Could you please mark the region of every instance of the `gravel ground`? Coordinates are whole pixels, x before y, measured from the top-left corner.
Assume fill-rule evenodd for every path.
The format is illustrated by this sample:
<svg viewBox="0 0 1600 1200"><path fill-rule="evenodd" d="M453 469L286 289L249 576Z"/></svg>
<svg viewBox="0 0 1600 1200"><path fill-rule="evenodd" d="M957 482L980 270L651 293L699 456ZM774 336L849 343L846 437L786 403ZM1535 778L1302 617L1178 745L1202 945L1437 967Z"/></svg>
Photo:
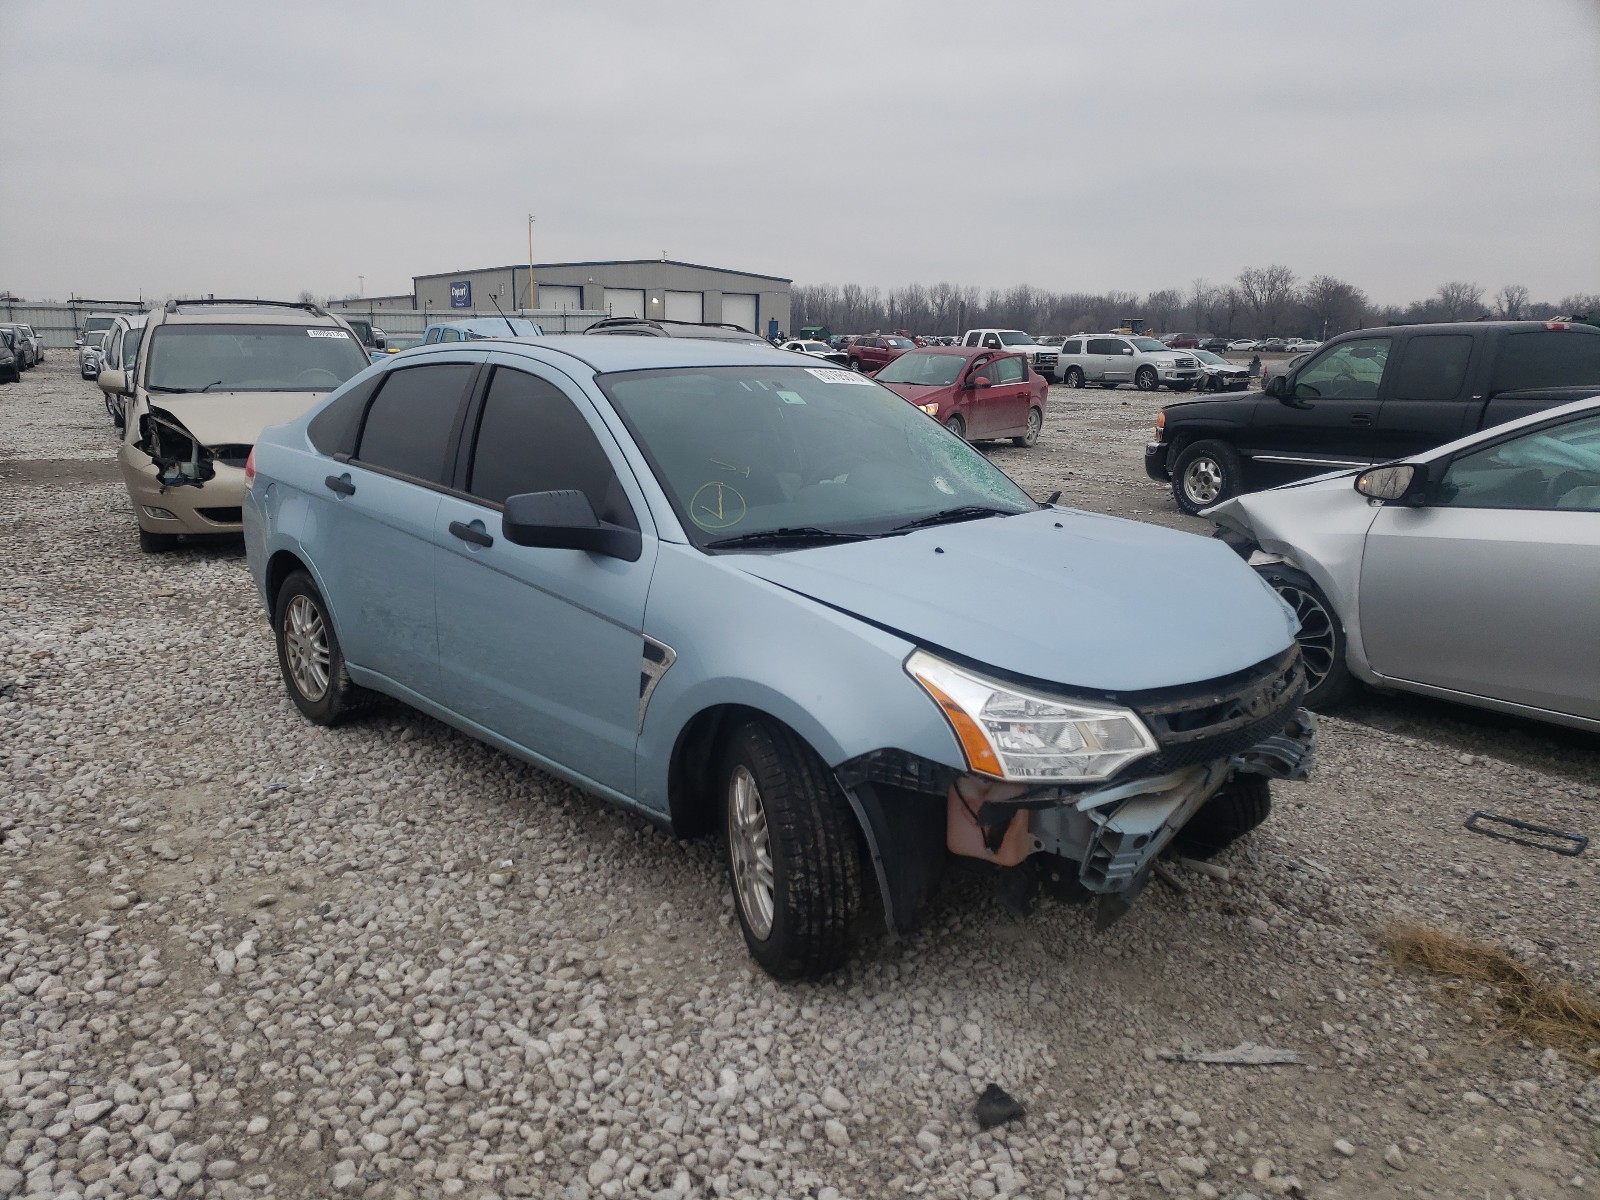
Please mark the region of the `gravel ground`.
<svg viewBox="0 0 1600 1200"><path fill-rule="evenodd" d="M1452 709L1375 697L1328 721L1315 778L1277 787L1275 818L1223 858L1231 882L1185 873L1183 895L1153 887L1123 923L1096 935L1079 909L1049 906L1016 920L972 877L951 879L919 934L894 944L867 930L849 967L821 984L779 987L752 969L739 938L714 847L683 843L397 705L335 732L309 726L288 704L237 542L141 556L99 394L59 352L0 395L0 1121L0 1196L429 1196L1148 1197L1544 1197L1600 1194L1600 1082L1579 1063L1497 1032L1481 998L1389 964L1377 942L1385 921L1411 917L1502 943L1547 971L1600 987L1600 881L1595 850L1572 860L1471 835L1460 823L1479 806L1600 836L1600 740ZM1138 465L1158 397L1058 390L1040 447L992 454L1031 489L1089 508L1196 530ZM1230 1067L1166 1062L1158 1049L1220 1049L1248 1040L1302 1052L1308 1066ZM994 1081L1028 1108L1018 1123L979 1133L972 1103ZM508 856L517 875L496 887L489 866Z"/></svg>

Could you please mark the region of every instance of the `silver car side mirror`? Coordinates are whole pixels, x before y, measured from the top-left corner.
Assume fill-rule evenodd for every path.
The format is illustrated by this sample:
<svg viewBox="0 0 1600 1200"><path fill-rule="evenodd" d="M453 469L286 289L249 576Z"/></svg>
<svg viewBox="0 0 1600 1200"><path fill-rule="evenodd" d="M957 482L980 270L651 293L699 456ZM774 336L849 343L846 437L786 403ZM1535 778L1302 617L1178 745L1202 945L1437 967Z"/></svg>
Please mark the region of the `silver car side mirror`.
<svg viewBox="0 0 1600 1200"><path fill-rule="evenodd" d="M1408 498L1418 483L1423 482L1416 467L1411 464L1396 464L1375 468L1363 473L1355 481L1356 490L1369 498L1387 502L1394 502Z"/></svg>

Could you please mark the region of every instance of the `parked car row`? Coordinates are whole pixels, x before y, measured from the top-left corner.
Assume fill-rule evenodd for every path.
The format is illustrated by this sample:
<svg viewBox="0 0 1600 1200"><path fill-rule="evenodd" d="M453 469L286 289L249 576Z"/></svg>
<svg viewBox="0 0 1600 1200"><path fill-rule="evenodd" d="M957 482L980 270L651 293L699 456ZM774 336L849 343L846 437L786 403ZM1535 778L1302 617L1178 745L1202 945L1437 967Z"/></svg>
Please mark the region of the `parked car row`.
<svg viewBox="0 0 1600 1200"><path fill-rule="evenodd" d="M13 322L0 322L0 330L8 331L12 334L10 341L17 372L31 368L43 360L44 352L41 340L31 326L25 323Z"/></svg>

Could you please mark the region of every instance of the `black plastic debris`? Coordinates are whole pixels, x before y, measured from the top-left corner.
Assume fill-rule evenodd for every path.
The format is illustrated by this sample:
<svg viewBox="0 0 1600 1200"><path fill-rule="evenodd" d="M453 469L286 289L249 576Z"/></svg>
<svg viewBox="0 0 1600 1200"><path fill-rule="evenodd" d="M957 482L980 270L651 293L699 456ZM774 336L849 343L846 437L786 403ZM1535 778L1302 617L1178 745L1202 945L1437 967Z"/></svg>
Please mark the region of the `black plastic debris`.
<svg viewBox="0 0 1600 1200"><path fill-rule="evenodd" d="M1564 856L1575 857L1583 853L1590 840L1585 836L1480 810L1473 813L1463 825L1467 830L1514 843L1546 850Z"/></svg>
<svg viewBox="0 0 1600 1200"><path fill-rule="evenodd" d="M990 1083L976 1101L975 1114L981 1129L986 1130L1021 1118L1026 1114L1022 1104L996 1084Z"/></svg>

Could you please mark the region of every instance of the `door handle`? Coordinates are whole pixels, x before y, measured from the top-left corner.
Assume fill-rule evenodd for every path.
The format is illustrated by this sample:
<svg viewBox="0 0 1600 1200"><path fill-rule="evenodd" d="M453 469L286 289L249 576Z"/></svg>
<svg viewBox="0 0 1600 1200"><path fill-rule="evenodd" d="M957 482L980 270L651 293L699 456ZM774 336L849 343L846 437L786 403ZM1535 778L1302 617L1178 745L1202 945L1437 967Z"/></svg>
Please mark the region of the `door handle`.
<svg viewBox="0 0 1600 1200"><path fill-rule="evenodd" d="M1364 413L1354 413L1349 420L1352 425L1367 427L1372 425L1372 418L1370 414Z"/></svg>
<svg viewBox="0 0 1600 1200"><path fill-rule="evenodd" d="M448 527L451 534L461 540L477 545L486 547L494 545L494 537L481 529L459 521L452 521Z"/></svg>
<svg viewBox="0 0 1600 1200"><path fill-rule="evenodd" d="M325 479L325 486L331 490L341 495L348 496L355 494L356 488L348 475L340 476L329 475Z"/></svg>

